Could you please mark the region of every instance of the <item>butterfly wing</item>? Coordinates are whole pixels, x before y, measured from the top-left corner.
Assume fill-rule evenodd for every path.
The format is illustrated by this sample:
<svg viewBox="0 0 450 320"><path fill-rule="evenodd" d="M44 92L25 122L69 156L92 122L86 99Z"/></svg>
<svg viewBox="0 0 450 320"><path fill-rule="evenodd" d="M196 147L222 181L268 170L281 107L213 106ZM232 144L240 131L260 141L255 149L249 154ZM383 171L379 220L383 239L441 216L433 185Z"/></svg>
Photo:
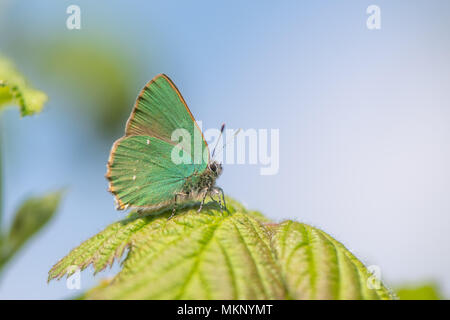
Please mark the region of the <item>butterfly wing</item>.
<svg viewBox="0 0 450 320"><path fill-rule="evenodd" d="M127 124L124 137L120 139L113 145L107 167L107 177L110 183L110 191L115 195L119 209L125 209L129 207L160 207L173 202L175 194L181 192L186 179L195 174L203 172L206 168L209 160L209 151L200 129L180 93L171 80L166 75L158 75L146 85L139 95ZM172 141L172 134L179 129L185 130L191 138L191 145L182 149L176 141ZM182 156L182 163L175 163L172 159L172 153L174 152ZM200 137L200 150L195 146L196 142L194 137ZM198 157L198 152L208 154L207 160L202 156Z"/></svg>
<svg viewBox="0 0 450 320"><path fill-rule="evenodd" d="M138 96L133 110L127 123L125 133L126 136L135 135L145 135L158 138L173 145L172 136L177 129L183 129L187 131L191 138L191 147L189 151L193 160L195 158L194 151L203 154L207 150L208 157L205 162L209 162L209 152L207 144L202 133L181 94L172 81L165 74L160 74L150 81L142 90ZM194 138L200 137L200 142L201 150L194 146Z"/></svg>
<svg viewBox="0 0 450 320"><path fill-rule="evenodd" d="M108 163L108 168L107 177L110 182L110 190L116 197L118 204L118 209L125 209L129 206L136 207L160 207L173 202L175 194L182 191L183 186L185 182L185 177L192 175L194 172L194 166L176 165L171 159L171 153L174 148L178 148L164 141L154 137L142 136L130 136L119 139L114 145Z"/></svg>

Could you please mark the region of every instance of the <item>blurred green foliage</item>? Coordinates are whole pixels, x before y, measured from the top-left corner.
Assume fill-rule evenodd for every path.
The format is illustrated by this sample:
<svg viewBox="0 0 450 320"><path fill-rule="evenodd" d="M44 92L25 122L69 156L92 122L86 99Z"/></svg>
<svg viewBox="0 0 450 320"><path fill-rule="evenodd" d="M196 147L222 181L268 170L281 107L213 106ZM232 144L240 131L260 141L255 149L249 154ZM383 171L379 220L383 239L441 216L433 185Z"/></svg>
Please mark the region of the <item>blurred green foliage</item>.
<svg viewBox="0 0 450 320"><path fill-rule="evenodd" d="M57 39L43 46L38 53L37 61L43 76L48 78L64 95L68 100L75 101L74 109L80 111L94 123L95 127L104 136L108 137L117 130L122 130L123 124L131 109L137 93L135 79L138 72L134 59L127 50L116 46L106 38L73 38L69 41L65 38Z"/></svg>
<svg viewBox="0 0 450 320"><path fill-rule="evenodd" d="M29 86L29 85L25 79L15 68L12 63L4 57L0 56L0 109L8 105L18 105L20 108L20 112L22 116L32 115L41 111L45 102L47 101L47 96L43 92L36 90Z"/></svg>
<svg viewBox="0 0 450 320"><path fill-rule="evenodd" d="M46 225L49 220L53 217L59 205L62 193L60 192L55 192L44 196L31 198L25 201L17 211L14 217L12 224L6 234L1 236L2 241L0 243L0 270L20 249L28 240Z"/></svg>
<svg viewBox="0 0 450 320"><path fill-rule="evenodd" d="M45 226L55 213L59 204L61 196L61 191L37 198L31 198L24 202L17 211L14 217L12 224L8 230L3 230L0 225L0 273L6 264L25 244L34 235ZM21 115L24 116L32 115L41 111L47 98L46 94L30 87L26 80L20 73L16 71L12 63L5 58L0 57L0 108L11 105L16 105L20 107ZM2 144L0 140L0 223L2 222L3 205L2 174L3 170L2 165ZM4 134L0 132L0 139L5 139Z"/></svg>
<svg viewBox="0 0 450 320"><path fill-rule="evenodd" d="M396 291L398 296L401 300L440 300L444 299L436 283L430 282L431 283L426 283L419 285L413 286L415 285L407 285L399 287Z"/></svg>

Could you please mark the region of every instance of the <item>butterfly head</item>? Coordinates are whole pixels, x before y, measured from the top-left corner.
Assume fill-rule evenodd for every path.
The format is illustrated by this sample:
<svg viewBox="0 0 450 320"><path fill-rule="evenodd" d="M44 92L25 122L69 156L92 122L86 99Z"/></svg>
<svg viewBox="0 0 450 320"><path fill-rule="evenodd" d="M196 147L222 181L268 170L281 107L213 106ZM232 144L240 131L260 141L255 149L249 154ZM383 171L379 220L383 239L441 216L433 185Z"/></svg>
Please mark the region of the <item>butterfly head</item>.
<svg viewBox="0 0 450 320"><path fill-rule="evenodd" d="M213 161L208 164L208 168L216 178L222 173L222 164L216 161Z"/></svg>

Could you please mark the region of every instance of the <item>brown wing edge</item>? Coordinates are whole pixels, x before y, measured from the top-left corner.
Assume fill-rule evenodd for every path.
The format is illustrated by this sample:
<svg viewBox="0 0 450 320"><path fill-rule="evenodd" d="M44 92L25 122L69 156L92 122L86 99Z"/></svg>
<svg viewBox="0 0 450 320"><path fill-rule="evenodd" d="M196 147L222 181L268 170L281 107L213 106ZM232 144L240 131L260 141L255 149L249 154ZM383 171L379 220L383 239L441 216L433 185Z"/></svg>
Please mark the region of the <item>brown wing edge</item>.
<svg viewBox="0 0 450 320"><path fill-rule="evenodd" d="M118 192L114 188L113 183L111 177L111 166L114 160L115 151L122 140L132 136L123 136L115 141L111 149L110 153L106 167L107 167L107 171L105 176L108 181L108 191L112 193L117 203L117 210L125 210L129 208L138 208L153 209L157 209L173 203L174 203L174 200L166 201L161 203L157 205L141 206L137 206L128 204L124 204L124 203L119 197Z"/></svg>
<svg viewBox="0 0 450 320"><path fill-rule="evenodd" d="M117 203L117 210L124 210L128 207L120 200L118 194L114 188L111 177L111 166L114 160L114 158L115 152L120 142L128 136L123 136L115 141L111 149L110 153L106 167L107 167L107 171L105 177L107 178L108 182L108 191L112 193Z"/></svg>
<svg viewBox="0 0 450 320"><path fill-rule="evenodd" d="M181 102L182 102L190 116L192 120L195 124L197 128L200 132L203 140L205 144L208 149L208 163L210 160L210 156L208 143L206 141L202 132L190 110L186 102L178 89L171 79L165 74L161 73L156 76L145 85L138 95L131 113L127 121L125 129L125 136L128 136L127 132L128 132L131 122L134 118L136 112L138 108L139 101L140 101L145 91L149 88L151 84L155 82L158 78L163 77L169 84L177 94Z"/></svg>

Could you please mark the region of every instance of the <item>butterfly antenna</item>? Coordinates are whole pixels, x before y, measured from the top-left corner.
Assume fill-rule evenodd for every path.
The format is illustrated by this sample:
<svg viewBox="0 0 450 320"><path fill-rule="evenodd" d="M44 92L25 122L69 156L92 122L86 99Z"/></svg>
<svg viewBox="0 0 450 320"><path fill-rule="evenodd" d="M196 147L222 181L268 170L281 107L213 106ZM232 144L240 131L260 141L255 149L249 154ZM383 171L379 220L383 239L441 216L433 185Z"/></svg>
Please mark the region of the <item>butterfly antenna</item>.
<svg viewBox="0 0 450 320"><path fill-rule="evenodd" d="M214 147L213 150L211 158L214 158L214 156L217 146L224 131L225 125L225 123L223 123L221 127L219 136L218 137Z"/></svg>
<svg viewBox="0 0 450 320"><path fill-rule="evenodd" d="M227 140L223 146L222 150L219 150L221 151L217 154L220 155L225 149L225 148L229 142L235 138L241 130L243 128L238 128L240 129L237 129L233 135L233 136L228 139Z"/></svg>

